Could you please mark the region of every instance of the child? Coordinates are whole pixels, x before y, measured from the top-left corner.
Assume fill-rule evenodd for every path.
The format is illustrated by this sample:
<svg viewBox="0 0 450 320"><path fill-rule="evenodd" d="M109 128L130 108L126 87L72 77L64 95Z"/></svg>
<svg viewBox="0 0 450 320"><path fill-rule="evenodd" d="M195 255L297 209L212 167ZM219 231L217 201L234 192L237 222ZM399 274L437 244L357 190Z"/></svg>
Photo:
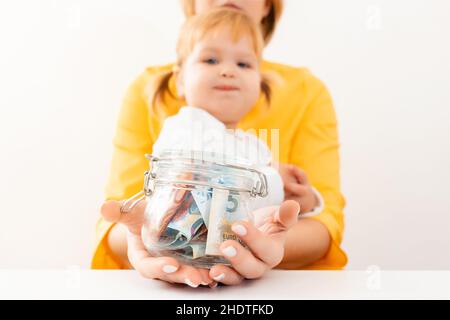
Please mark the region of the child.
<svg viewBox="0 0 450 320"><path fill-rule="evenodd" d="M238 123L251 109L263 91L268 107L270 107L270 87L266 77L260 73L259 68L262 57L263 39L259 30L248 17L239 11L231 9L221 9L189 21L184 27L177 46L177 62L172 72L160 78L153 96L153 106L157 100L163 100L165 95L169 93L168 80L173 74L176 78L178 95L184 99L187 105L181 108L178 114L166 119L157 140L153 146L153 155L158 156L166 149L205 151L223 154L239 161L245 161L266 175L268 183L268 196L264 198L256 197L252 203L252 209L281 204L284 198L283 181L291 182L296 178L284 172L283 179L275 168L270 150L264 142L253 135L236 128Z"/></svg>

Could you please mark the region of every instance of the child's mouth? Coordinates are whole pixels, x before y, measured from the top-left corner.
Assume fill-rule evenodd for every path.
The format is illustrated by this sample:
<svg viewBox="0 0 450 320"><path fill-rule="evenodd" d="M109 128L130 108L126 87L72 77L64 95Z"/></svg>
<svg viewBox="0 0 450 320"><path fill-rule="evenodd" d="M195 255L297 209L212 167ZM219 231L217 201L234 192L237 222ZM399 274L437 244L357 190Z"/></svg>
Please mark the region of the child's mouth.
<svg viewBox="0 0 450 320"><path fill-rule="evenodd" d="M239 10L242 9L238 6L232 3L225 3L227 4L223 5L223 7L226 7L235 9Z"/></svg>
<svg viewBox="0 0 450 320"><path fill-rule="evenodd" d="M239 89L238 87L226 85L221 85L219 86L215 86L214 88L215 90L224 91L238 91Z"/></svg>

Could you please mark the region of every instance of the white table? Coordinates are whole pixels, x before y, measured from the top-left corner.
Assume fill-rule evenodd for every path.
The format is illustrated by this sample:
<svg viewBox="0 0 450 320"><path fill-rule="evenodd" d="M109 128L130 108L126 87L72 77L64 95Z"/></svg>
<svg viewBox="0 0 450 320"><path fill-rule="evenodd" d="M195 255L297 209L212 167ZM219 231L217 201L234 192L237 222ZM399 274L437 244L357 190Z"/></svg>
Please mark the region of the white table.
<svg viewBox="0 0 450 320"><path fill-rule="evenodd" d="M382 271L378 272L350 271L288 271L274 270L268 273L262 280L245 281L242 285L234 287L220 287L213 289L202 287L196 289L181 285L175 286L161 281L144 279L134 271L115 270L111 271L82 270L75 268L69 268L65 270L0 270L0 299L158 299L174 299L178 300L189 299L197 300L246 299L389 299L450 299L450 271Z"/></svg>

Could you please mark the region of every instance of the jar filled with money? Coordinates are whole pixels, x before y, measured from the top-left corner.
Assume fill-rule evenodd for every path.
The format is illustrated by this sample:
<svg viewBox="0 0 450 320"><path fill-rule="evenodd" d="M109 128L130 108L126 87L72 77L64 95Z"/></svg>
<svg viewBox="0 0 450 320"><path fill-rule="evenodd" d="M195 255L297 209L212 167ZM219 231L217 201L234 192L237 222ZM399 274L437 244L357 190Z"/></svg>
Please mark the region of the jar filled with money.
<svg viewBox="0 0 450 320"><path fill-rule="evenodd" d="M145 173L144 186L144 196L147 201L144 224L142 230L142 239L147 250L154 256L167 256L174 257L182 263L204 268L209 268L217 263L229 265L229 262L222 255L219 249L221 242L231 239L240 241L231 230L231 225L238 220L253 221L249 208L250 202L254 197L265 197L267 193L267 183L265 175L241 160L227 158L213 153L171 150L163 152L159 157L146 155L150 162L150 170Z"/></svg>

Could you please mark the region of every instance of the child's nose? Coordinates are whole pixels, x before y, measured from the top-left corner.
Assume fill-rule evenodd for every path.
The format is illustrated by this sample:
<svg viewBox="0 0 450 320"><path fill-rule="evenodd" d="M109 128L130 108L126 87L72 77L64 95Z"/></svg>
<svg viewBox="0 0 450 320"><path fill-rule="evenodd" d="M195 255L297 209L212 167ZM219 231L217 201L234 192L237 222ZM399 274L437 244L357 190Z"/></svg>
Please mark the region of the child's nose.
<svg viewBox="0 0 450 320"><path fill-rule="evenodd" d="M236 71L235 73L235 68L232 66L227 64L223 66L220 73L222 77L231 78L235 77Z"/></svg>

